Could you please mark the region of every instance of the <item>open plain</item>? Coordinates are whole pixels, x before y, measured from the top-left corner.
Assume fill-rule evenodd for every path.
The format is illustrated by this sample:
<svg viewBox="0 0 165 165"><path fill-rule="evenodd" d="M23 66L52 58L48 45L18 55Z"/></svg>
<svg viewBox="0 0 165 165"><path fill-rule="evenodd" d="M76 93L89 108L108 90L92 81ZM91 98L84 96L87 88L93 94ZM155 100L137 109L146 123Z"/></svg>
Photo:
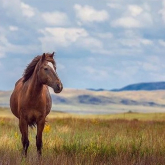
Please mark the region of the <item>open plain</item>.
<svg viewBox="0 0 165 165"><path fill-rule="evenodd" d="M64 164L62 165L84 164L103 165L107 164L118 165L125 164L129 165L138 164L144 165L148 164L153 165L160 164L164 164L165 160L165 114L161 113L144 114L136 113L131 113L104 115L78 115L72 114L51 112L47 120L43 135L43 154L41 158L38 158L35 145L36 128L29 129L29 135L30 145L27 158L22 157L21 153L22 149L20 133L18 127L18 121L11 113L9 109L1 108L0 113L0 164L12 164L10 165L18 164L31 165L29 164L55 165Z"/></svg>

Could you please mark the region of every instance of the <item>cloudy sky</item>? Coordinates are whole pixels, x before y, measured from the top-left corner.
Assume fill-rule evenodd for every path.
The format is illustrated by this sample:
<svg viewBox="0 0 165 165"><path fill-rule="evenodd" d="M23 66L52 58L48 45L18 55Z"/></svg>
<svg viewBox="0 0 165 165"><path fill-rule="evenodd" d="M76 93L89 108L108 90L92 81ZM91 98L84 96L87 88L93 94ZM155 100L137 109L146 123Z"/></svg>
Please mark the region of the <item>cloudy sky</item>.
<svg viewBox="0 0 165 165"><path fill-rule="evenodd" d="M108 89L119 88L132 83L156 81L165 81L165 0L96 0L68 0L61 1L53 0L14 0L10 1L4 0L0 0L0 86L0 90L12 90L17 79L21 77L24 70L27 65L36 55L40 55L44 52L56 52L57 71L63 83L65 88L103 88Z"/></svg>

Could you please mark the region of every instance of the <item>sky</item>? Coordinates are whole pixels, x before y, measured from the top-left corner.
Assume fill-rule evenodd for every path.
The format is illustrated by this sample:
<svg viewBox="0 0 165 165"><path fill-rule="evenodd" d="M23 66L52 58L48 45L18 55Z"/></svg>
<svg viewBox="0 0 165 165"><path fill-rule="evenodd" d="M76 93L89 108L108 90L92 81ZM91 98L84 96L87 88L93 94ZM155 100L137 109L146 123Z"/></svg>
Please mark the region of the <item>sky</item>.
<svg viewBox="0 0 165 165"><path fill-rule="evenodd" d="M53 0L14 0L10 1L4 0L0 0L0 90L12 90L16 82L22 75L26 67L35 56L43 54L45 52L56 52L55 58L57 65L57 72L65 88L74 88L79 89L94 88L96 89L100 88L109 89L120 88L129 84L143 82L148 82L165 81L165 0L87 0L65 0L61 1Z"/></svg>

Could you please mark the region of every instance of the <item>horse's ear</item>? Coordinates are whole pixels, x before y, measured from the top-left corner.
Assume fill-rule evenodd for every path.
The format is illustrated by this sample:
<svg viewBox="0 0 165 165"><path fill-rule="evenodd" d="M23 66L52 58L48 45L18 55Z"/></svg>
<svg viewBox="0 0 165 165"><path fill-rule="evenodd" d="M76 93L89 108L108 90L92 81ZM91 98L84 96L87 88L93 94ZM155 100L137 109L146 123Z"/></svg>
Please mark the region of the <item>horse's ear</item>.
<svg viewBox="0 0 165 165"><path fill-rule="evenodd" d="M56 52L54 52L49 56L53 58L54 57L54 53Z"/></svg>
<svg viewBox="0 0 165 165"><path fill-rule="evenodd" d="M43 53L42 58L42 63L44 61L46 57L45 53Z"/></svg>

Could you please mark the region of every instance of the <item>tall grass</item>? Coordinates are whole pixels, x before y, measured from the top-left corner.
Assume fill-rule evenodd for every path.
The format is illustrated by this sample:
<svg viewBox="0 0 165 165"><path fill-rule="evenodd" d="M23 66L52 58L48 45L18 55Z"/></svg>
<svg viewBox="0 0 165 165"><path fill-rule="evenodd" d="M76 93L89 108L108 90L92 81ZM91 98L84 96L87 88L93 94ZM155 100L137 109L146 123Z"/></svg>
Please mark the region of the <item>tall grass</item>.
<svg viewBox="0 0 165 165"><path fill-rule="evenodd" d="M69 165L78 164L101 165L105 164L120 165L127 164L125 165L144 164L148 165L151 164L155 165L158 164L165 164L165 120L158 121L156 120L151 120L145 121L134 119L129 120L123 119L109 119L87 118L66 117L62 118L49 118L45 127L43 135L43 154L41 158L38 158L35 143L35 139L36 129L29 129L29 135L30 145L27 158L22 157L21 152L22 149L20 132L19 132L17 119L10 118L0 118L0 164L16 164L29 165L33 164L52 165Z"/></svg>

